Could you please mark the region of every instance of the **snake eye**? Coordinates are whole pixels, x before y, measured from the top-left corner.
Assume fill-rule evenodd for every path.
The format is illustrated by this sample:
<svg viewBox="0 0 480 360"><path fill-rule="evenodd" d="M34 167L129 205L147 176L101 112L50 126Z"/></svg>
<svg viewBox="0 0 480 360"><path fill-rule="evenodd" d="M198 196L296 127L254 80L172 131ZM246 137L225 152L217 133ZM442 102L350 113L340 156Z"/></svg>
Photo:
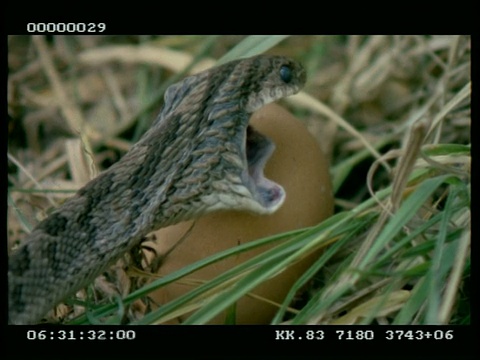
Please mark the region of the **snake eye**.
<svg viewBox="0 0 480 360"><path fill-rule="evenodd" d="M288 84L289 83L290 83L293 77L292 70L288 65L283 65L280 69L280 76L283 81Z"/></svg>

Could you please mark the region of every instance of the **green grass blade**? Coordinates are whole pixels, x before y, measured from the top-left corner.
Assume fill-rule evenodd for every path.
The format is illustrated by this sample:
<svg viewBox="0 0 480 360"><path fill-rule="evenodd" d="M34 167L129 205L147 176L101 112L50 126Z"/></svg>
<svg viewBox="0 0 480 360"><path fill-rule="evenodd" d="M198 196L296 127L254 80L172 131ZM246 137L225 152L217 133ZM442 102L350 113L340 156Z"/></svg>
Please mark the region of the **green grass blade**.
<svg viewBox="0 0 480 360"><path fill-rule="evenodd" d="M287 35L251 35L244 39L228 52L218 60L217 64L219 65L236 59L241 58L252 56L263 53L271 48L276 45L283 40L289 36Z"/></svg>
<svg viewBox="0 0 480 360"><path fill-rule="evenodd" d="M385 247L415 215L425 202L441 184L451 177L450 175L445 175L434 178L428 179L421 183L415 191L404 201L399 209L391 218L377 238L372 247L359 264L358 268L363 269L371 262L373 258L379 254Z"/></svg>
<svg viewBox="0 0 480 360"><path fill-rule="evenodd" d="M225 293L219 295L204 307L188 318L185 324L201 324L207 322L221 310L231 305L241 297L253 289L261 283L272 277L300 259L312 253L334 236L336 236L335 231L339 229L344 231L346 227L342 225L347 223L352 214L338 214L322 223L317 227L311 228L304 233L255 258L247 262L261 263L257 259L265 257L263 264L241 279L235 284L234 288Z"/></svg>

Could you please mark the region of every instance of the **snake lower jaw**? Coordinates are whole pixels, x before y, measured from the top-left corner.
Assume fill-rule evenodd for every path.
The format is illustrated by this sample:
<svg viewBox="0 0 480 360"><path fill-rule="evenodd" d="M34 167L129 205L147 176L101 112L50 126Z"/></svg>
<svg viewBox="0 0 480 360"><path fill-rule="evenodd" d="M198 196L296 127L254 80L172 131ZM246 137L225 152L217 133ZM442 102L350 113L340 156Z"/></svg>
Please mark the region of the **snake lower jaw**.
<svg viewBox="0 0 480 360"><path fill-rule="evenodd" d="M247 210L259 214L271 214L278 210L283 203L286 197L286 193L282 186L264 177L256 182L256 192L254 195L255 202L249 203Z"/></svg>
<svg viewBox="0 0 480 360"><path fill-rule="evenodd" d="M230 163L235 165L235 170L231 168L223 173L222 178L212 182L211 187L212 191L208 192L201 197L201 203L202 213L226 210L237 210L246 211L260 215L272 214L282 205L286 197L286 193L282 186L264 176L264 167L275 149L275 144L269 138L255 130L252 126L248 125L243 136L236 138L242 140L234 141L232 148L238 149L236 154L228 156ZM182 214L183 218L189 218L191 214Z"/></svg>

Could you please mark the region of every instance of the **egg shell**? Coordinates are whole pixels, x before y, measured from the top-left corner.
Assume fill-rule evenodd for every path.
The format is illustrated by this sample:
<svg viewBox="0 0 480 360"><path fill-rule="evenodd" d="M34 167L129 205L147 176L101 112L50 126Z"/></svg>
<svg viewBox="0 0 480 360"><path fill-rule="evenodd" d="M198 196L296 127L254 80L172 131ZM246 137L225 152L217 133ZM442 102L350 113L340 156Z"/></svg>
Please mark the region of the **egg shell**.
<svg viewBox="0 0 480 360"><path fill-rule="evenodd" d="M238 211L226 211L208 214L196 220L193 229L181 242L177 243L191 227L193 221L183 222L155 232L157 254L165 254L174 246L172 251L163 259L159 274L165 275L211 255L253 240L292 230L316 225L333 213L333 197L328 163L317 142L300 121L279 105L269 104L253 114L250 123L254 128L274 141L276 148L265 167L265 176L283 186L286 192L285 203L272 215L259 215ZM293 284L312 263L318 257L318 253L305 259L258 286L252 292L280 304ZM278 308L268 303L249 297L243 297L236 303L236 324L264 324L270 322ZM185 277L185 278L208 280L266 250L266 246L222 260ZM149 294L152 300L160 306L190 291L193 287L172 283ZM209 323L216 324L225 324L225 315L221 314ZM177 318L179 323L188 316Z"/></svg>

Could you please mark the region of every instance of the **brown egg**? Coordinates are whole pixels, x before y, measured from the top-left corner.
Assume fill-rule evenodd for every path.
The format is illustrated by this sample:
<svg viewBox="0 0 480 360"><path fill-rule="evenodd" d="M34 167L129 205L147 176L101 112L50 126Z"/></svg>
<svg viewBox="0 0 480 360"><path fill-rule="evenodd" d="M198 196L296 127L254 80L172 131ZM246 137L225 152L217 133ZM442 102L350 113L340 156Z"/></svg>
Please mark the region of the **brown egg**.
<svg viewBox="0 0 480 360"><path fill-rule="evenodd" d="M261 216L238 211L212 213L196 220L195 225L187 237L175 246L162 263L159 274L165 275L208 256L250 241L276 234L317 224L333 213L333 199L328 164L316 141L308 132L301 122L278 105L272 104L255 113L250 122L254 128L274 141L276 148L265 168L265 176L283 186L286 192L286 201L274 214ZM252 292L280 304L292 285L316 258L315 256L303 260L255 288ZM270 304L250 297L244 297L236 303L236 324L264 324L269 322L278 308ZM245 261L264 251L264 247L235 256L230 257L187 276L188 278L208 280ZM190 228L192 221L188 221L156 231L157 247L158 254L165 254ZM151 298L161 306L191 290L190 286L173 283L150 294ZM215 318L211 323L225 324L224 315ZM178 318L179 323L184 319Z"/></svg>

